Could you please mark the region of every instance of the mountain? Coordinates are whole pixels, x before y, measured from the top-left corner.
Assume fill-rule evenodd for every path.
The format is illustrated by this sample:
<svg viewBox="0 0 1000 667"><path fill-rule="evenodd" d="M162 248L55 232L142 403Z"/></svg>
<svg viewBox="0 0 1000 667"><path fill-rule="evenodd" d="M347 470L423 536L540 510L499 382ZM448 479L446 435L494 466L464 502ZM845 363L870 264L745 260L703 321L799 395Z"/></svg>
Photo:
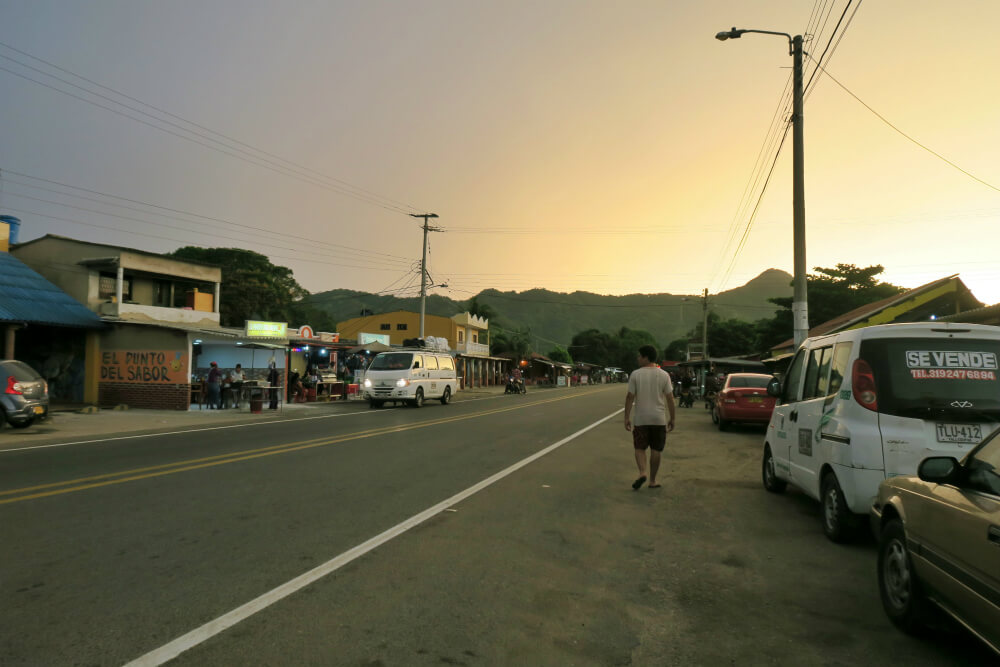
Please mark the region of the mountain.
<svg viewBox="0 0 1000 667"><path fill-rule="evenodd" d="M649 331L662 346L683 336L700 323L702 316L702 299L700 295L642 294L612 296L583 292L563 293L540 289L518 292L503 292L487 288L476 296L479 303L487 305L497 313L490 324L505 329L529 328L537 350L546 351L557 344L566 346L575 334L591 328L611 332L624 327ZM768 298L792 296L792 276L784 271L769 269L742 286L709 296L709 308L724 319L735 318L750 321L772 317L776 308ZM337 322L357 317L364 308L376 313L403 310L419 311L419 298L401 298L389 295L378 295L350 290L333 290L307 296L306 304L328 312ZM429 295L426 302L426 313L448 317L466 309L467 301L460 302L440 295Z"/></svg>

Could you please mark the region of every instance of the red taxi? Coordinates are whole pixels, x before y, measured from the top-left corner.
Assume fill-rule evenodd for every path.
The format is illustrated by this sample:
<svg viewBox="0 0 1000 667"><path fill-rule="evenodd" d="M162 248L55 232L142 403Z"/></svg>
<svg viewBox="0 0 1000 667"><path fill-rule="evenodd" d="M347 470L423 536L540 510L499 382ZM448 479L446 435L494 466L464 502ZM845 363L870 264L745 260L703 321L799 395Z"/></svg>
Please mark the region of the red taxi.
<svg viewBox="0 0 1000 667"><path fill-rule="evenodd" d="M712 414L713 422L718 425L719 430L725 430L730 423L737 422L769 423L775 404L775 398L768 395L766 388L772 377L771 375L748 373L734 373L727 376L722 390L718 392Z"/></svg>

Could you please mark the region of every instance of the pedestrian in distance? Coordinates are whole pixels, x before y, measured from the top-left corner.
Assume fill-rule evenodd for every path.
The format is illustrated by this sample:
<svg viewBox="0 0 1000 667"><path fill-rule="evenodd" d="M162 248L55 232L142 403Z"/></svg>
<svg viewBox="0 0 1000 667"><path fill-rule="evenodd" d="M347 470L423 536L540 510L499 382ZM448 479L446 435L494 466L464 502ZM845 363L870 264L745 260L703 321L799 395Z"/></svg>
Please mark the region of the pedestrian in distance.
<svg viewBox="0 0 1000 667"><path fill-rule="evenodd" d="M638 368L629 375L624 414L624 427L632 433L635 458L640 476L632 484L633 490L638 490L647 480L647 449L651 450L649 455L648 468L649 488L658 488L657 475L668 432L675 428L675 405L670 376L656 365L656 349L650 345L644 345L638 349ZM636 412L633 420L633 406Z"/></svg>

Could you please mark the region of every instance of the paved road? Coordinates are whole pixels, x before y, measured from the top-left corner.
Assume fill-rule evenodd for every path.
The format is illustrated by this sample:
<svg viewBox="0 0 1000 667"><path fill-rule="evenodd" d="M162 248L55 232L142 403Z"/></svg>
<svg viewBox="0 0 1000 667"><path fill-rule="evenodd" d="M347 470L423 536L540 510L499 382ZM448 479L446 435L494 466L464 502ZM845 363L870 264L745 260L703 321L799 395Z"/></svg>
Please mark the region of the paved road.
<svg viewBox="0 0 1000 667"><path fill-rule="evenodd" d="M881 664L892 660L915 666L984 663L989 657L965 635L948 631L921 642L897 633L883 617L875 589L874 548L869 542L843 548L826 542L818 527L818 506L793 491L781 498L761 491L758 477L760 429L718 434L702 409L681 410L678 431L670 438L663 489L633 492L630 442L617 415L465 498L435 506L618 411L624 389L619 385L406 408L373 411L354 407L317 419L0 453L0 665L122 665L196 631L175 664L205 665L616 664ZM354 560L335 558L430 508L430 517ZM262 595L261 610L215 635L213 621ZM325 564L329 573L279 600L275 588Z"/></svg>

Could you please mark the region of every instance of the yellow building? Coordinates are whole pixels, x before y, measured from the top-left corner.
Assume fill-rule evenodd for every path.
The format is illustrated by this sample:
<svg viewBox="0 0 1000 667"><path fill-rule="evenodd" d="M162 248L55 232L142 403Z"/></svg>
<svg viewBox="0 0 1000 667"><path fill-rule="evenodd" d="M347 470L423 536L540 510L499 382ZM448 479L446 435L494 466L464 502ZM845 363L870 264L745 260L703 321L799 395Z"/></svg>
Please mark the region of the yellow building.
<svg viewBox="0 0 1000 667"><path fill-rule="evenodd" d="M466 312L449 317L425 315L424 337L432 336L447 339L450 348L458 353L484 357L489 356L489 340L488 321ZM343 340L358 340L361 333L388 335L390 344L402 345L405 340L420 337L419 313L401 310L391 312L355 318L337 323L337 330Z"/></svg>

